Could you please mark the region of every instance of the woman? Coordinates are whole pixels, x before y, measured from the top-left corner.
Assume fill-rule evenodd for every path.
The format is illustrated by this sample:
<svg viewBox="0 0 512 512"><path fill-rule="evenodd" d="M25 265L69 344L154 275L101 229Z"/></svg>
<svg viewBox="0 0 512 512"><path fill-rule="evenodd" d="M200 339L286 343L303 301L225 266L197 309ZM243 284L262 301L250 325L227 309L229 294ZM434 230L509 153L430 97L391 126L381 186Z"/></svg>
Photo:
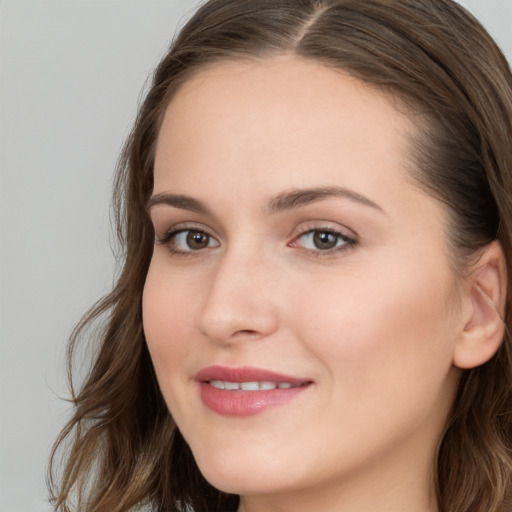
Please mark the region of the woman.
<svg viewBox="0 0 512 512"><path fill-rule="evenodd" d="M507 62L487 33L469 14L451 0L209 0L187 23L158 67L121 160L115 190L120 238L126 249L125 265L114 290L81 322L72 338L71 352L85 328L102 315L108 316L92 371L74 398L76 412L57 443L72 439L60 487L53 496L56 509L65 511L74 498L88 511L156 510L161 511L314 511L502 512L512 508L510 306L512 255L512 77Z"/></svg>

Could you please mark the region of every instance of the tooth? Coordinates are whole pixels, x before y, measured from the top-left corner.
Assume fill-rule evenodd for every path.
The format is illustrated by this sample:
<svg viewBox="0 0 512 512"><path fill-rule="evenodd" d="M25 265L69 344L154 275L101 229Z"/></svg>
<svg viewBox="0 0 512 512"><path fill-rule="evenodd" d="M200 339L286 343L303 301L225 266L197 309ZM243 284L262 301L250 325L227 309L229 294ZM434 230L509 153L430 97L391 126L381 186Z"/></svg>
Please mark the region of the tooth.
<svg viewBox="0 0 512 512"><path fill-rule="evenodd" d="M282 389L289 389L295 386L291 383L283 382L277 383L269 381L260 381L262 382L254 381L242 382L242 383L226 381L216 380L211 379L209 382L210 385L218 389L233 390L255 391L262 390L272 390L277 388Z"/></svg>
<svg viewBox="0 0 512 512"><path fill-rule="evenodd" d="M252 391L259 390L259 383L256 381L252 382L242 382L240 385L241 389L244 390Z"/></svg>

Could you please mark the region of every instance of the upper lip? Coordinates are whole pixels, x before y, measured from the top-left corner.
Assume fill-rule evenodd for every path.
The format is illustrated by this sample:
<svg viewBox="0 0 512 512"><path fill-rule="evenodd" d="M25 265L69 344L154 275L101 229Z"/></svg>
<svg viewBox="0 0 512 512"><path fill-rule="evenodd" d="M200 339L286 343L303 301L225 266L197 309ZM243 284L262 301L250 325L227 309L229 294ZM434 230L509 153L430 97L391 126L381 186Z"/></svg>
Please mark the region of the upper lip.
<svg viewBox="0 0 512 512"><path fill-rule="evenodd" d="M195 380L199 382L207 382L211 380L234 382L251 382L255 381L260 382L264 381L266 382L285 383L298 384L311 382L311 380L306 378L295 377L260 368L246 366L234 367L215 365L202 368L195 376Z"/></svg>

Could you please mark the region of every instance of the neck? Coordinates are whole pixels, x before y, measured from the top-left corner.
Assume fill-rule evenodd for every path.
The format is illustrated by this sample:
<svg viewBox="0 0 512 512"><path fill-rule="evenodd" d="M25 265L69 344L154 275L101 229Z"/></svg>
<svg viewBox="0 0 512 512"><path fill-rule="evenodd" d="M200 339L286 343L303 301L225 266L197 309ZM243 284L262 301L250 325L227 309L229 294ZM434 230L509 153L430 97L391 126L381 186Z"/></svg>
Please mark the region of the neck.
<svg viewBox="0 0 512 512"><path fill-rule="evenodd" d="M434 496L418 496L410 492L402 492L401 496L397 496L396 489L389 492L376 492L372 494L340 494L336 497L323 495L319 496L316 492L307 490L300 493L295 493L291 496L287 495L247 496L242 496L238 512L310 512L314 510L320 512L373 512L377 511L382 512L438 512L438 507Z"/></svg>
<svg viewBox="0 0 512 512"><path fill-rule="evenodd" d="M246 496L242 496L238 512L310 512L314 510L320 512L397 512L439 512L433 476L433 464L426 462L432 457L417 457L414 466L403 465L403 460L392 461L384 467L379 463L372 468L367 466L359 471L355 470L349 475L336 478L332 482L304 489Z"/></svg>

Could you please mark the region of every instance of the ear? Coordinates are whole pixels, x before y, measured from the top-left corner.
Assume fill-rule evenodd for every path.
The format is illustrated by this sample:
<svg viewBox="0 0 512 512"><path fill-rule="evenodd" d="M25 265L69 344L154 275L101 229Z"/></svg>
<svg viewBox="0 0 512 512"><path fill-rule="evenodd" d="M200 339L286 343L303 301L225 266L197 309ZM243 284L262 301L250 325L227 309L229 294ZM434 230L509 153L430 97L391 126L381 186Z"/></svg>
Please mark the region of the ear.
<svg viewBox="0 0 512 512"><path fill-rule="evenodd" d="M507 282L505 259L501 245L497 240L487 246L471 270L464 285L463 310L463 328L458 338L454 349L453 364L457 367L463 369L474 368L487 362L496 352L502 343L505 331L505 324L503 320L505 307Z"/></svg>

